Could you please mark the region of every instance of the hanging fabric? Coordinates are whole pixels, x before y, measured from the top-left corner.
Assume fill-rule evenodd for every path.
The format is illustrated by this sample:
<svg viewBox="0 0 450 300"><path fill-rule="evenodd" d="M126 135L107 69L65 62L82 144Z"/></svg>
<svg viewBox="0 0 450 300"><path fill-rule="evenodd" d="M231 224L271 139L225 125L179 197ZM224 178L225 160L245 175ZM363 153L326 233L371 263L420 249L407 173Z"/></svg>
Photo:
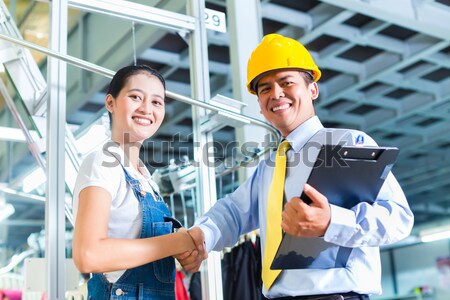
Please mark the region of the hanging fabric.
<svg viewBox="0 0 450 300"><path fill-rule="evenodd" d="M251 300L262 300L261 262L260 239L257 235L254 243L251 239L247 239L224 254L222 261L222 276L224 300L246 299ZM202 299L201 294L201 284L200 273L198 272L193 274L189 287L189 291L191 300L198 300Z"/></svg>
<svg viewBox="0 0 450 300"><path fill-rule="evenodd" d="M176 272L175 289L175 295L176 300L190 300L188 293L184 284L184 275L182 271L177 270Z"/></svg>
<svg viewBox="0 0 450 300"><path fill-rule="evenodd" d="M225 253L222 262L223 285L224 295L224 300L241 299L253 299L257 300L262 299L262 293L261 288L262 284L261 279L261 264L260 253L259 236L256 241L257 245L250 240L245 241L239 245L233 248L231 252Z"/></svg>

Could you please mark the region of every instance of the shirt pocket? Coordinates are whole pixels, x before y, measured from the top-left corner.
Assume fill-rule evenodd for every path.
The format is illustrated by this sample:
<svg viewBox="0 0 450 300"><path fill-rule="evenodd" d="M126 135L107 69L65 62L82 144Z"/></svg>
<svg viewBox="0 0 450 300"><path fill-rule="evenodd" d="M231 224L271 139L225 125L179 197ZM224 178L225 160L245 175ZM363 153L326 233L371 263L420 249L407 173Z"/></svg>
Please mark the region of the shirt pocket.
<svg viewBox="0 0 450 300"><path fill-rule="evenodd" d="M175 262L173 257L166 257L168 258L161 259L154 262L154 269L155 277L160 281L166 283L175 283ZM161 236L166 234L170 234L172 231L172 222L155 222L152 224L153 230L153 236Z"/></svg>

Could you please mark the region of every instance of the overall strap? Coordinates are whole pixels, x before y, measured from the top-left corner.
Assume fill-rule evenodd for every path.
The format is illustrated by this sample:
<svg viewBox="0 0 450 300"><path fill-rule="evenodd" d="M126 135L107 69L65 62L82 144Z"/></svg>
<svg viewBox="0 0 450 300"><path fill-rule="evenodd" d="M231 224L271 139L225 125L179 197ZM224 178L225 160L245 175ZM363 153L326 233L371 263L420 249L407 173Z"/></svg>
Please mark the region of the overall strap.
<svg viewBox="0 0 450 300"><path fill-rule="evenodd" d="M120 156L118 158L118 155L106 149L104 150L107 151L117 160L124 172L126 181L133 189L133 191L138 184L139 186L139 181L129 174L129 173L125 168L121 161Z"/></svg>

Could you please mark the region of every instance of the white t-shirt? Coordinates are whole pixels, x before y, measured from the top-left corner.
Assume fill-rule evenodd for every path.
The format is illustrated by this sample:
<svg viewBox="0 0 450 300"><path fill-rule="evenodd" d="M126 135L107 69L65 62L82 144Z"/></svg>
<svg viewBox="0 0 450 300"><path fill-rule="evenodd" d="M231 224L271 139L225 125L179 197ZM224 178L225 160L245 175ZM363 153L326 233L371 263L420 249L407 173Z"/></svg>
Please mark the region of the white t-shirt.
<svg viewBox="0 0 450 300"><path fill-rule="evenodd" d="M80 167L74 189L73 198L73 209L74 219L76 219L78 209L79 193L85 188L91 186L101 187L110 193L112 199L108 227L108 237L129 239L138 238L140 234L142 225L142 212L138 200L134 194L132 188L127 184L124 171L118 161L119 159L122 164L130 175L141 183L144 190L154 195L154 190L159 192L157 185L152 179L148 170L141 161L138 172L131 165L127 156L117 143L109 141L100 149L89 154L85 159ZM126 270L104 273L109 282L115 282Z"/></svg>

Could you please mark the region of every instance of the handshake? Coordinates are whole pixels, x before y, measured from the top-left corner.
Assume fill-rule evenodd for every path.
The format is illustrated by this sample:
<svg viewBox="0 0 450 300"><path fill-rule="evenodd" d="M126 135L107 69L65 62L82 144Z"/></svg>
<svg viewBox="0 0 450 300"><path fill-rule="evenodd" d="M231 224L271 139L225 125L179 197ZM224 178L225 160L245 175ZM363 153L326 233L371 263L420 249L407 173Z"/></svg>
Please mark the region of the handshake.
<svg viewBox="0 0 450 300"><path fill-rule="evenodd" d="M208 254L205 247L205 239L203 231L198 227L194 227L188 230L181 228L178 231L178 233L183 235L183 237L189 245L190 250L181 253L173 256L173 257L177 259L181 265L186 271L190 273L197 272L201 265L202 261L208 258Z"/></svg>

